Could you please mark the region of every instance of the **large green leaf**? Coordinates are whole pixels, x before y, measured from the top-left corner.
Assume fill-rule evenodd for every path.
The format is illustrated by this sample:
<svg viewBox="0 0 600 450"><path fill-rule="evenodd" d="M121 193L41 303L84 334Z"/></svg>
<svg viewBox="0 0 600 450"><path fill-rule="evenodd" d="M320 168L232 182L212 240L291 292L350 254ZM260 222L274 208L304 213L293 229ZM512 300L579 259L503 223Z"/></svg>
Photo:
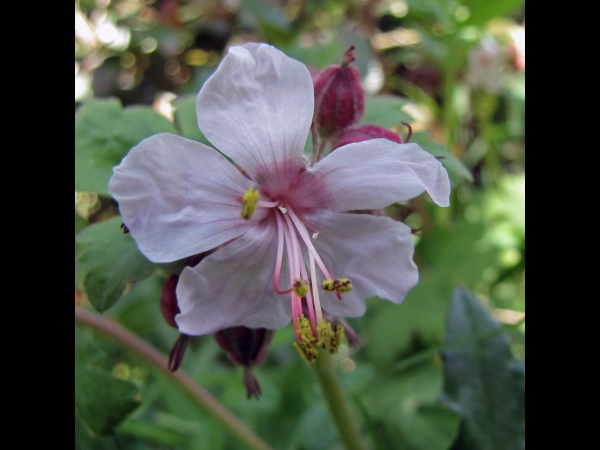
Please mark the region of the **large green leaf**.
<svg viewBox="0 0 600 450"><path fill-rule="evenodd" d="M89 226L76 236L76 243L83 246L78 255L76 263L76 271L85 271L84 286L90 301L98 311L103 311L111 307L122 295L128 283L132 283L147 278L152 272L155 266L138 250L137 245L129 234L124 234L120 228L121 218L116 217L107 221Z"/></svg>
<svg viewBox="0 0 600 450"><path fill-rule="evenodd" d="M112 174L112 168L119 164L128 151L142 140L155 134L165 132L177 134L175 127L166 119L150 108L146 107L136 107L123 109L118 99L94 100L81 107L75 114L75 189L79 191L91 191L108 196L108 182Z"/></svg>
<svg viewBox="0 0 600 450"><path fill-rule="evenodd" d="M383 439L389 442L389 448L401 450L445 450L449 448L458 433L460 420L458 414L448 407L438 401L443 382L441 369L433 364L426 364L403 372L400 376L377 379L363 396L364 402L375 424L380 423L383 427Z"/></svg>
<svg viewBox="0 0 600 450"><path fill-rule="evenodd" d="M117 425L131 412L138 406L139 402L136 398L139 391L138 387L130 382L116 378L109 373L95 366L103 357L103 353L90 342L82 331L75 329L75 397L76 429L78 425L78 418L85 425L85 429L93 435L107 435L112 433ZM84 437L85 433L79 433Z"/></svg>
<svg viewBox="0 0 600 450"><path fill-rule="evenodd" d="M524 448L524 370L521 362L513 358L506 335L502 333L485 339L480 339L453 349L443 351L445 382L445 398L463 419L460 435L453 448L463 450L519 450ZM454 293L448 316L447 325L446 342L450 343L484 331L499 328L501 325L491 318L482 305L472 293L463 289L457 289Z"/></svg>

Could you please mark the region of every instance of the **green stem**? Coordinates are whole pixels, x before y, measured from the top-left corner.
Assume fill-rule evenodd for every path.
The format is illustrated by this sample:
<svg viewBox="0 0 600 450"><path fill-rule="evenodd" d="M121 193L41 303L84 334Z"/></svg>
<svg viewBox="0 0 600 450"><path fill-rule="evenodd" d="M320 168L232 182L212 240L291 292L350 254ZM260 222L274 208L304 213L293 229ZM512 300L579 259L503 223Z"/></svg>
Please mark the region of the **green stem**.
<svg viewBox="0 0 600 450"><path fill-rule="evenodd" d="M138 337L126 330L116 323L98 315L76 307L75 312L75 322L86 325L115 339L135 352L157 368L189 394L198 404L206 409L210 414L250 448L256 450L271 450L271 447L255 434L248 426L232 413L207 391L196 383L191 377L180 370L175 372L169 370L167 357Z"/></svg>
<svg viewBox="0 0 600 450"><path fill-rule="evenodd" d="M351 412L349 403L338 377L331 356L326 352L320 351L314 366L316 373L331 414L337 427L344 445L347 450L366 450Z"/></svg>

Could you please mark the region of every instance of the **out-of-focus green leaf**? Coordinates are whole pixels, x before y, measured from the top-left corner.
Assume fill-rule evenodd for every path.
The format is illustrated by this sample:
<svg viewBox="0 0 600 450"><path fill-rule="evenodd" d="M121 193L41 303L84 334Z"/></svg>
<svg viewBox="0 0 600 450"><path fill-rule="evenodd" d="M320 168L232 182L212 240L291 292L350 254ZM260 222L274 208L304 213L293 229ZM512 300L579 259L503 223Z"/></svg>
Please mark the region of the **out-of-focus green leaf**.
<svg viewBox="0 0 600 450"><path fill-rule="evenodd" d="M368 323L365 332L369 344L365 349L368 353L371 360L382 369L389 370L395 362L412 353L432 345L439 345L443 338L445 313L447 308L452 290L452 282L422 274L420 283L410 291L401 306L381 299L371 300L370 304L376 302L386 302L380 305L376 305L376 312Z"/></svg>
<svg viewBox="0 0 600 450"><path fill-rule="evenodd" d="M75 329L75 409L77 426L77 417L81 419L86 428L93 435L107 435L112 433L117 425L131 412L138 406L139 402L136 398L139 390L133 383L116 378L107 372L94 366L103 358L102 352L89 341L82 331ZM82 446L86 443L82 439Z"/></svg>
<svg viewBox="0 0 600 450"><path fill-rule="evenodd" d="M463 26L472 25L481 25L495 17L501 17L516 10L518 8L524 6L524 0L497 0L492 2L484 0L464 0L463 3L470 9L470 14L467 20L462 24Z"/></svg>
<svg viewBox="0 0 600 450"><path fill-rule="evenodd" d="M387 128L394 126L402 126L400 122L412 122L413 118L400 109L409 102L407 100L399 97L384 95L376 95L378 96L366 97L365 104L365 114L360 124L367 125L372 124Z"/></svg>
<svg viewBox="0 0 600 450"><path fill-rule="evenodd" d="M460 434L453 448L463 450L479 449L501 450L524 450L524 369L521 362L513 358L506 335L501 334L485 339L477 340L455 349L443 351L445 381L444 388L445 398L455 410L459 412L463 420ZM446 342L453 342L473 334L498 328L500 324L493 320L475 296L465 289L456 289L448 314Z"/></svg>
<svg viewBox="0 0 600 450"><path fill-rule="evenodd" d="M166 132L177 134L175 127L166 119L148 107L136 107L123 109L119 101L115 99L94 100L81 107L75 114L75 189L79 191L89 191L108 196L108 182L112 174L112 168L118 164L131 148L138 144L143 139L158 133Z"/></svg>
<svg viewBox="0 0 600 450"><path fill-rule="evenodd" d="M426 364L404 372L399 377L377 379L363 396L365 406L369 411L373 423L378 424L382 430L381 440L388 442L388 447L400 450L446 450L454 440L459 428L459 416L448 407L438 402L438 398L441 392L443 380L441 368L431 364Z"/></svg>
<svg viewBox="0 0 600 450"><path fill-rule="evenodd" d="M287 40L290 36L292 29L284 10L282 7L267 0L242 0L240 4L240 10L243 20L252 21L261 29L263 35L267 37L266 41L271 42L276 41Z"/></svg>
<svg viewBox="0 0 600 450"><path fill-rule="evenodd" d="M124 234L120 228L121 218L116 217L107 221L87 227L76 237L76 243L85 245L84 249L79 253L76 263L76 270L87 272L84 279L84 287L91 302L98 311L103 311L111 307L121 296L127 284L145 279L151 274L155 266L138 250L137 245L130 235Z"/></svg>
<svg viewBox="0 0 600 450"><path fill-rule="evenodd" d="M398 418L397 422L397 426L402 436L402 440L407 443L408 449L431 450L444 450L448 449L455 439L459 430L460 418L458 414L447 406L439 403L431 403L427 404L422 404L409 414L405 414Z"/></svg>
<svg viewBox="0 0 600 450"><path fill-rule="evenodd" d="M87 226L87 221L76 212L75 213L75 234L79 233L81 230Z"/></svg>
<svg viewBox="0 0 600 450"><path fill-rule="evenodd" d="M423 143L421 145L423 149L435 156L443 157L440 161L447 170L453 185L456 185L459 179L466 179L470 182L473 182L473 176L470 170L459 160L449 152L445 146L435 143Z"/></svg>
<svg viewBox="0 0 600 450"><path fill-rule="evenodd" d="M174 121L184 137L207 145L211 145L210 143L199 129L197 120L196 105L196 96L185 96L177 99L174 104L176 108L174 116Z"/></svg>

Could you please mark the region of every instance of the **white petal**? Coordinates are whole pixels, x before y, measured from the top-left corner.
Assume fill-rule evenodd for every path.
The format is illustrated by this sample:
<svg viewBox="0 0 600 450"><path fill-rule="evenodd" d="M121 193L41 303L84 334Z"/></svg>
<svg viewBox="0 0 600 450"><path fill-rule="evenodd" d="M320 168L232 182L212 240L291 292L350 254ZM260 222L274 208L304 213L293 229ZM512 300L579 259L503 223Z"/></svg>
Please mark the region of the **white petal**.
<svg viewBox="0 0 600 450"><path fill-rule="evenodd" d="M318 232L318 238L312 242L333 277L338 278L349 278L353 284L353 290L342 295L341 301L331 292L320 293L323 308L329 313L344 317L357 317L365 314L365 298L377 296L399 304L418 281L418 269L413 261L414 245L412 241L410 227L386 217L378 217L365 214L334 213L329 211L320 210L304 217L306 222ZM319 283L324 278L317 268Z"/></svg>
<svg viewBox="0 0 600 450"><path fill-rule="evenodd" d="M311 197L328 195L328 209L339 211L362 210L382 208L396 202L409 200L426 191L439 206L449 206L450 184L447 172L436 158L413 143L405 144L398 144L385 139L374 139L340 147L316 164L314 168L302 174L304 178L314 177L320 181L319 185L306 182L306 186L313 186L320 191L313 194L307 188L304 195Z"/></svg>
<svg viewBox="0 0 600 450"><path fill-rule="evenodd" d="M277 241L277 228L272 216L256 225L243 236L213 253L203 260L194 268L185 268L180 277L177 289L178 302L181 312L175 319L179 326L180 332L191 335L199 335L212 333L224 328L241 325L253 328L262 327L272 329L281 328L291 320L291 311L289 295L277 295L273 289L273 274L275 265Z"/></svg>
<svg viewBox="0 0 600 450"><path fill-rule="evenodd" d="M159 134L146 139L131 150L114 172L109 184L109 192L117 201L124 221L142 252L153 262L169 262L209 250L244 233L250 226L249 222L241 218L241 205L237 199L253 184L219 153L207 146L175 135ZM251 220L258 220L265 214L259 210Z"/></svg>
<svg viewBox="0 0 600 450"><path fill-rule="evenodd" d="M199 127L206 137L220 150L245 169L254 180L267 176L287 177L287 173L278 173L281 169L277 165L284 161L294 162L296 171L300 166L302 151L308 135L313 114L314 95L311 77L306 67L301 63L288 57L274 47L264 44L252 43L230 49L217 70L206 82L199 93L197 101L197 111Z"/></svg>

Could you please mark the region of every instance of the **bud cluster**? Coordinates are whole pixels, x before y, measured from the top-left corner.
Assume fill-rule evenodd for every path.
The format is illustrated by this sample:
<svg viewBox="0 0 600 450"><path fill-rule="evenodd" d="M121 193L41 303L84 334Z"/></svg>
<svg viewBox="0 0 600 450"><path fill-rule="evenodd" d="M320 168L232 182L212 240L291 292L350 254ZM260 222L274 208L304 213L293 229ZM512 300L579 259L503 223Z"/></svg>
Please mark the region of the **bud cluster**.
<svg viewBox="0 0 600 450"><path fill-rule="evenodd" d="M313 162L319 159L322 148L327 141L331 141L331 151L348 144L360 142L371 139L384 138L397 143L403 142L400 134L385 128L375 125L358 125L364 116L365 106L365 95L361 83L360 73L355 67L350 65L355 60L354 53L355 47L351 46L344 54L341 64L331 65L314 77L315 108L314 123L319 138L322 142L322 146L314 152Z"/></svg>

